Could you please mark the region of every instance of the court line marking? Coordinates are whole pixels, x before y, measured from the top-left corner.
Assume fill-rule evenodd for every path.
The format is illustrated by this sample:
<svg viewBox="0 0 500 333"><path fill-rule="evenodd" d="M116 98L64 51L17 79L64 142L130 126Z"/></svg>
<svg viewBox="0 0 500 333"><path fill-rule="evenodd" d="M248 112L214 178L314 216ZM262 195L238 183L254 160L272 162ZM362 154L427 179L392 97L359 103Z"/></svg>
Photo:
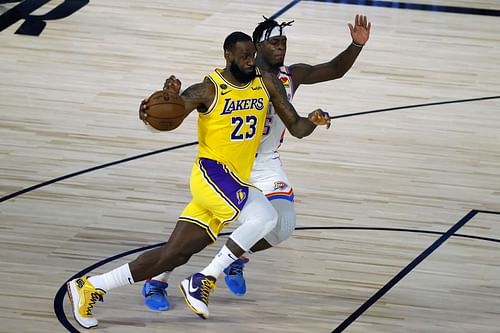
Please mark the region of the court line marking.
<svg viewBox="0 0 500 333"><path fill-rule="evenodd" d="M187 147L197 145L197 141L192 142L165 148L150 152L144 153L119 160L110 162L92 167L65 175L46 181L0 197L0 203L24 194L49 185L60 181L104 168L127 162L141 158L146 157L173 150ZM341 115L333 116L330 119L335 119L369 114L382 112L416 108L446 104L472 102L495 99L500 99L500 96L487 96L485 97L474 98L455 100L426 103L387 108Z"/></svg>
<svg viewBox="0 0 500 333"><path fill-rule="evenodd" d="M449 6L441 5L426 4L414 3L373 0L307 0L311 2L333 3L340 4L357 5L388 8L399 9L404 9L425 11L447 13L490 16L500 16L500 11L493 9L487 9L468 7Z"/></svg>
<svg viewBox="0 0 500 333"><path fill-rule="evenodd" d="M441 237L409 264L367 301L337 327L332 333L336 333L341 332L359 317L371 306L414 268L419 263L429 255L450 237L458 237L484 241L500 243L499 239L463 234L454 233L459 229L473 217L479 213L500 215L500 212L479 210L472 210L446 232L427 230L375 227L296 227L295 231L308 230L352 230L375 231L402 232L407 232L423 234L430 234L441 235ZM65 295L67 294L66 283L75 278L80 277L108 263L129 255L159 247L167 242L162 242L151 245L126 251L99 261L92 265L87 267L70 277L59 289L54 298L53 306L57 318L61 325L66 328L69 332L76 333L80 332L71 323L65 314L63 304ZM441 239L442 241L436 248L428 253L429 249L436 245ZM218 236L227 236L232 233L226 231ZM420 257L420 262L415 263ZM412 263L415 266L411 267Z"/></svg>
<svg viewBox="0 0 500 333"><path fill-rule="evenodd" d="M331 333L339 333L343 331L384 295L401 280L438 248L456 232L475 216L478 212L472 209L469 213L451 227L451 228L435 241L426 249L406 266L395 276L389 281L364 303L357 309L336 328Z"/></svg>
<svg viewBox="0 0 500 333"><path fill-rule="evenodd" d="M341 332L361 315L365 311L422 261L450 237L455 233L448 234L452 230L457 230L460 228L479 212L487 212L483 211L472 210L467 215L444 234L381 289L332 332ZM8 200L23 194L62 180L107 167L171 150L198 144L198 142L192 142L181 145L167 148L134 156L120 160L82 170L41 183L4 196L0 198L0 202ZM62 303L66 290L66 283L58 291L54 300L54 309L61 324L71 332L78 332L67 319L62 308ZM397 3L385 1L355 1L341 0L339 1L326 1L327 2L336 2L346 4L357 4L397 8L418 9L424 8L411 8L411 6L396 6L396 4L427 6L427 5ZM132 250L99 262L74 275L68 281L78 276L85 274L98 267L117 258L163 245L165 243L161 243L138 249ZM339 118L357 115L408 108L413 106L409 106L363 112L337 116L333 118ZM300 2L302 0L294 0L274 14L270 18L275 19ZM425 105L418 105L413 107L451 103L456 103L462 101L450 101L446 102L428 103ZM464 237L493 241L500 241L495 239L479 238L468 235L460 235ZM438 6L428 5L433 8L424 10L436 11L436 7L462 8L460 7ZM480 98L476 100L485 99L498 98L499 96ZM376 228L379 230L390 230L390 228ZM425 233L440 233L431 231L422 231ZM306 230L306 228L297 228L297 230ZM398 231L409 231L406 229L399 229ZM497 212L488 212L486 213L500 214ZM470 213L473 213L471 217L467 219ZM325 2L325 1L311 0L312 1ZM60 319L60 313L64 317ZM362 227L353 227L361 229ZM431 252L426 254L427 250ZM365 306L371 302L368 307ZM468 12L474 14L479 13ZM59 306L62 311L59 311Z"/></svg>

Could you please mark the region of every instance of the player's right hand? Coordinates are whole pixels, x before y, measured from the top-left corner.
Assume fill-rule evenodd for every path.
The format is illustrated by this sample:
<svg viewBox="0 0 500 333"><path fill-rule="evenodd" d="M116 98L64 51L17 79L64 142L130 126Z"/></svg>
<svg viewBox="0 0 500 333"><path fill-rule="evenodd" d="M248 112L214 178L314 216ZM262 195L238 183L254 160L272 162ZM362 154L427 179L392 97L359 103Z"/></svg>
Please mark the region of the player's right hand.
<svg viewBox="0 0 500 333"><path fill-rule="evenodd" d="M326 125L327 130L331 125L331 120L329 115L328 112L326 112L320 109L316 109L308 115L308 119L313 123L316 125Z"/></svg>
<svg viewBox="0 0 500 333"><path fill-rule="evenodd" d="M173 75L170 76L170 77L166 79L163 88L163 90L176 94L179 94L181 86L181 81L178 79Z"/></svg>
<svg viewBox="0 0 500 333"><path fill-rule="evenodd" d="M357 14L355 17L354 27L351 23L348 24L351 34L352 40L357 44L362 46L368 41L370 34L371 24L368 20L366 16Z"/></svg>

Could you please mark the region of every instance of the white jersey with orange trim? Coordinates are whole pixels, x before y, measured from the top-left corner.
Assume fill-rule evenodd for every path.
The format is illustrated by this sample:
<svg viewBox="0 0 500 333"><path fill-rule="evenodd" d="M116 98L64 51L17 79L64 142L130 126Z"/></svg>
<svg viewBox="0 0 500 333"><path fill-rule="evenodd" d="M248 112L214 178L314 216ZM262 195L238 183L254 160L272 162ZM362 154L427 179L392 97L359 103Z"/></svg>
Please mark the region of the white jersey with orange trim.
<svg viewBox="0 0 500 333"><path fill-rule="evenodd" d="M281 161L279 157L278 149L283 141L283 137L287 128L276 113L272 104L270 104L266 118L263 135L257 151L257 155L251 173L250 182L264 193L269 200L278 199L284 199L293 202L294 198L293 190L289 181L282 167ZM293 99L293 88L291 75L287 66L282 66L279 71L278 77L283 84L289 101Z"/></svg>
<svg viewBox="0 0 500 333"><path fill-rule="evenodd" d="M267 153L265 154L259 154L256 159L251 173L250 182L262 191L269 200L282 199L294 202L294 194L290 182L283 169L280 158L273 153Z"/></svg>
<svg viewBox="0 0 500 333"><path fill-rule="evenodd" d="M268 110L264 127L263 134L260 144L257 151L258 154L265 153L277 153L280 146L283 141L283 137L285 133L286 127L276 112L272 104L270 104ZM285 89L289 101L291 102L294 94L291 75L288 66L281 66L277 76L282 83Z"/></svg>

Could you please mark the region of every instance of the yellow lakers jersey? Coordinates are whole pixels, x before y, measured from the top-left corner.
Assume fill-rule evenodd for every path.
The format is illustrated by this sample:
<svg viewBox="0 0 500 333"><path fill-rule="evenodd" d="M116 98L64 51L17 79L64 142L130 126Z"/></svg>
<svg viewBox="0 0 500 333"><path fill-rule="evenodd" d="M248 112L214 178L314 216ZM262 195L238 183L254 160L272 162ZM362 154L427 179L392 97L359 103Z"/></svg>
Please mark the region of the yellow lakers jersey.
<svg viewBox="0 0 500 333"><path fill-rule="evenodd" d="M198 126L198 133L199 149L198 156L215 160L225 164L233 170L242 180L247 181L254 163L256 152L262 137L263 129L269 104L269 94L258 71L255 79L243 86L235 86L224 78L221 73L222 69L217 69L208 75L215 87L215 96L213 102L206 112L199 113Z"/></svg>

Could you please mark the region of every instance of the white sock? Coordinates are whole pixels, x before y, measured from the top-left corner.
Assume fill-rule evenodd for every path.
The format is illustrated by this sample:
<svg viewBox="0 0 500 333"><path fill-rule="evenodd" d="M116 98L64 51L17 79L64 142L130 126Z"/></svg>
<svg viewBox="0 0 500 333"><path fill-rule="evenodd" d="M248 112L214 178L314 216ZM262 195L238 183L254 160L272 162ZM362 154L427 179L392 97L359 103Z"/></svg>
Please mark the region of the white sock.
<svg viewBox="0 0 500 333"><path fill-rule="evenodd" d="M90 277L88 280L95 288L103 289L104 291L108 291L114 288L132 284L134 283L130 269L128 264L125 264L109 272L99 275Z"/></svg>
<svg viewBox="0 0 500 333"><path fill-rule="evenodd" d="M162 273L156 276L151 279L152 280L158 281L166 283L168 282L168 279L171 273L172 272L166 272Z"/></svg>
<svg viewBox="0 0 500 333"><path fill-rule="evenodd" d="M225 244L219 251L214 258L211 263L200 272L205 275L210 275L216 278L223 272L223 270L233 262L239 258L233 254L227 247Z"/></svg>

